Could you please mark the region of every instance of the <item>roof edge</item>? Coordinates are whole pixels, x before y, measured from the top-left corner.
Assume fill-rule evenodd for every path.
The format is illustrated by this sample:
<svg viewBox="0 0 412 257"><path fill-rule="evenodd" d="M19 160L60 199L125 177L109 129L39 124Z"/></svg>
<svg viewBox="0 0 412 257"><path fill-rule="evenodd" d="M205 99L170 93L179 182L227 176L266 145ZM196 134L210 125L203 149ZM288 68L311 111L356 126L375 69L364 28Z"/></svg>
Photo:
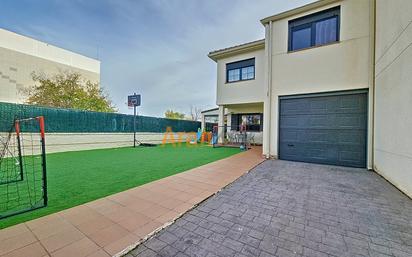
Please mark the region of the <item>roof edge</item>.
<svg viewBox="0 0 412 257"><path fill-rule="evenodd" d="M330 4L340 1L341 0L319 0L312 3L307 4L293 9L283 12L264 18L259 21L264 25L270 22L271 21L275 21L289 17L300 13L304 12Z"/></svg>
<svg viewBox="0 0 412 257"><path fill-rule="evenodd" d="M38 58L72 67L95 73L100 74L100 69L101 61L95 58L52 44L24 35L0 27L0 48L6 49L33 57Z"/></svg>
<svg viewBox="0 0 412 257"><path fill-rule="evenodd" d="M264 48L265 44L265 39L262 39L254 41L222 49L209 52L208 57L216 62L219 59L226 57L231 56L242 53L259 49Z"/></svg>
<svg viewBox="0 0 412 257"><path fill-rule="evenodd" d="M214 108L201 111L201 113L206 113L207 112L219 110L219 108L217 107Z"/></svg>

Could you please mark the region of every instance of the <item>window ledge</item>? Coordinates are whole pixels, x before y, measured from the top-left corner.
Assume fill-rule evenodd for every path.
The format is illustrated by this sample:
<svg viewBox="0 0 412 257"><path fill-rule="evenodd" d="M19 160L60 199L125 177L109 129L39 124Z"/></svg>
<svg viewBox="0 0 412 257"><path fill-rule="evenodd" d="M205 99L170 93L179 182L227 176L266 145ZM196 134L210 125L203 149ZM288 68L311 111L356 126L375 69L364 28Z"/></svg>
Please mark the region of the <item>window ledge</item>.
<svg viewBox="0 0 412 257"><path fill-rule="evenodd" d="M341 41L336 41L334 42L333 42L326 44L314 46L309 47L296 50L291 50L289 51L288 49L287 54L290 54L303 51L309 50L322 47L327 46L333 45L341 43Z"/></svg>
<svg viewBox="0 0 412 257"><path fill-rule="evenodd" d="M230 82L225 82L225 84L232 84L236 83L249 81L254 80L256 79L254 77L253 79L249 79L241 80Z"/></svg>

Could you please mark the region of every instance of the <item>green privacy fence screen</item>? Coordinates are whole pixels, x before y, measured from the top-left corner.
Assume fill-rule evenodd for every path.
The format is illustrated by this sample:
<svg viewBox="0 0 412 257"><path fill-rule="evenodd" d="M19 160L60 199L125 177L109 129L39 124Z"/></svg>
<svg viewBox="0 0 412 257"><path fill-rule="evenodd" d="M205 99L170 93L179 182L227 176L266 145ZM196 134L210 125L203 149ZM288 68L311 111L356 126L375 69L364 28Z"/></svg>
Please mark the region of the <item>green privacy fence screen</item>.
<svg viewBox="0 0 412 257"><path fill-rule="evenodd" d="M45 118L46 132L51 133L102 133L133 132L133 115L120 114L116 113L110 113L94 112L71 109L65 109L35 106L20 104L6 103L0 102L0 132L5 132L9 131L13 123L16 118L21 119L29 117L42 116ZM137 132L165 132L167 127L171 127L174 132L192 132L197 131L200 127L202 123L195 121L177 120L143 116L137 116L136 121ZM21 128L25 131L38 131L34 128Z"/></svg>

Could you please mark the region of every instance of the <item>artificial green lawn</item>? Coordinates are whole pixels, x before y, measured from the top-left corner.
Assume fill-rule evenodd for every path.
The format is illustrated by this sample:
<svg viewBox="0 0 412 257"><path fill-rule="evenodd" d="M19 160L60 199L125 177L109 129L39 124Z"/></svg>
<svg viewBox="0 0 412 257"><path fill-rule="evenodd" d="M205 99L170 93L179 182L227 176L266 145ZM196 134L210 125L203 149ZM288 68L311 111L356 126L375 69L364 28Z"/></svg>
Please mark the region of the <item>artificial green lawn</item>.
<svg viewBox="0 0 412 257"><path fill-rule="evenodd" d="M178 173L239 153L239 149L233 148L214 148L204 145L187 146L183 143L182 146L167 145L154 147L120 148L92 150L47 154L47 170L49 203L47 207L26 213L0 220L0 229L62 210L131 188Z"/></svg>

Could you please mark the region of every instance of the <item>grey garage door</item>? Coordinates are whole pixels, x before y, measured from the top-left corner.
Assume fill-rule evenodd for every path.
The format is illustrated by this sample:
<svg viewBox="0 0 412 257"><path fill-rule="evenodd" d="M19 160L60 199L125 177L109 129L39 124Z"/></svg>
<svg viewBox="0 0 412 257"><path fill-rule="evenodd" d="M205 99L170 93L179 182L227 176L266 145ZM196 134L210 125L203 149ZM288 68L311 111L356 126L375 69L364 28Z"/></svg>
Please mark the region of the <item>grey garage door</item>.
<svg viewBox="0 0 412 257"><path fill-rule="evenodd" d="M342 92L342 93L281 97L280 102L279 143L279 158L286 160L299 161L357 167L366 167L367 121L367 92Z"/></svg>

